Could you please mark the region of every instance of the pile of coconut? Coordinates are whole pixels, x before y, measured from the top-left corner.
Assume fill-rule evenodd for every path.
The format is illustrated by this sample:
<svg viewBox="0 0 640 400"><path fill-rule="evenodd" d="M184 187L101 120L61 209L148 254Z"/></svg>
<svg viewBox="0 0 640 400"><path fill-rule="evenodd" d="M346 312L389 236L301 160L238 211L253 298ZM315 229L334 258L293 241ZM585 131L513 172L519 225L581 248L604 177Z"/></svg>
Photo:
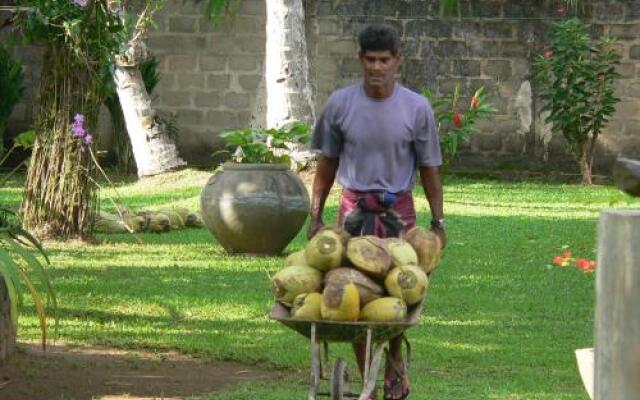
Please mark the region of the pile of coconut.
<svg viewBox="0 0 640 400"><path fill-rule="evenodd" d="M177 207L152 211L144 211L136 213L130 209L125 207L119 207L116 214L101 211L97 214L94 225L94 231L100 233L152 232L158 233L188 227L193 227L200 228L204 226L203 220L200 214L183 207Z"/></svg>
<svg viewBox="0 0 640 400"><path fill-rule="evenodd" d="M322 230L311 239L304 250L293 253L286 258L283 268L271 278L272 289L276 300L289 308L293 319L341 321L401 322L406 320L408 307L422 302L427 292L430 275L438 265L441 247L439 238L432 232L420 227L411 228L402 238L389 238L383 239L373 236L351 237L341 228L329 227Z"/></svg>

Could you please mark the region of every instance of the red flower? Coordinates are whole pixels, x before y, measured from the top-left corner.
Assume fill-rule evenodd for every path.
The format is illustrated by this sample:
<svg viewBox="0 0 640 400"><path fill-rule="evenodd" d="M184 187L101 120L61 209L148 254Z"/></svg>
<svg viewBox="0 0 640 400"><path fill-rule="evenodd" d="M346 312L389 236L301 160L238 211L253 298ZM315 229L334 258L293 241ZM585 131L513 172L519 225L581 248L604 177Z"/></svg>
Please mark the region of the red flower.
<svg viewBox="0 0 640 400"><path fill-rule="evenodd" d="M544 57L549 58L551 58L553 56L553 52L552 50L548 50L544 52Z"/></svg>
<svg viewBox="0 0 640 400"><path fill-rule="evenodd" d="M563 258L567 259L572 257L572 252L570 251L564 251L562 255Z"/></svg>
<svg viewBox="0 0 640 400"><path fill-rule="evenodd" d="M589 268L590 262L589 264L589 260L583 258L579 258L576 260L576 264L578 267L579 268L583 270Z"/></svg>
<svg viewBox="0 0 640 400"><path fill-rule="evenodd" d="M462 116L459 112L455 111L452 120L455 127L460 128L462 125Z"/></svg>
<svg viewBox="0 0 640 400"><path fill-rule="evenodd" d="M565 261L565 259L563 257L559 256L555 256L553 260L553 264L558 266L562 266Z"/></svg>

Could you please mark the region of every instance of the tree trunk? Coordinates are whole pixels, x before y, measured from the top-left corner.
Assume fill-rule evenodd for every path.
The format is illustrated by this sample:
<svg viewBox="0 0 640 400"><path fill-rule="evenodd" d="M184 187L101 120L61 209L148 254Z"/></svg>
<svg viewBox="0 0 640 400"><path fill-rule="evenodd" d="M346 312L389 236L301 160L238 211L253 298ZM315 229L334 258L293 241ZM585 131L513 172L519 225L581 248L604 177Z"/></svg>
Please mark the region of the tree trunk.
<svg viewBox="0 0 640 400"><path fill-rule="evenodd" d="M11 305L8 292L4 279L0 276L0 366L6 360L15 352L16 344L16 334L11 315Z"/></svg>
<svg viewBox="0 0 640 400"><path fill-rule="evenodd" d="M49 48L42 64L47 66L42 73L34 121L37 136L30 160L22 206L23 222L26 229L39 236L63 239L72 238L85 238L89 236L97 203L95 189L91 181L91 176L94 166L89 153L83 146L80 139L72 135L71 126L75 113L83 113L86 127L91 131L95 128L101 97L100 82L85 69L73 62L74 55L63 49Z"/></svg>
<svg viewBox="0 0 640 400"><path fill-rule="evenodd" d="M179 157L176 146L167 133L164 126L159 122L157 115L151 104L151 100L145 88L142 76L137 66L115 65L114 77L128 132L139 177L156 175L183 167L187 164Z"/></svg>
<svg viewBox="0 0 640 400"><path fill-rule="evenodd" d="M315 122L312 91L309 79L309 66L307 52L305 28L305 14L302 0L268 0L266 4L267 14L266 33L267 37L266 44L265 70L266 92L266 124L268 128L278 127L288 122L296 120L311 124Z"/></svg>
<svg viewBox="0 0 640 400"><path fill-rule="evenodd" d="M592 185L592 157L589 156L588 147L588 140L579 145L580 152L579 157L579 162L582 178L582 185Z"/></svg>

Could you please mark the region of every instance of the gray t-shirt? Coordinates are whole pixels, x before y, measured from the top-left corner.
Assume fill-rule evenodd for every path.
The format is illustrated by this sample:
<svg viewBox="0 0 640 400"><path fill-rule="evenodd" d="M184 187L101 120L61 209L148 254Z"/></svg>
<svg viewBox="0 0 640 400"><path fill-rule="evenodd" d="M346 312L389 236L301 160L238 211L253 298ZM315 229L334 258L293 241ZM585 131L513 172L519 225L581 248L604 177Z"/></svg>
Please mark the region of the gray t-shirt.
<svg viewBox="0 0 640 400"><path fill-rule="evenodd" d="M311 148L330 158L339 158L337 177L340 184L345 188L362 191L381 190L396 192L411 190L415 181L415 171L417 166L441 166L442 158L433 111L427 99L396 83L393 94L389 97L381 100L368 97L361 83L340 89L332 93L315 127L312 138Z"/></svg>

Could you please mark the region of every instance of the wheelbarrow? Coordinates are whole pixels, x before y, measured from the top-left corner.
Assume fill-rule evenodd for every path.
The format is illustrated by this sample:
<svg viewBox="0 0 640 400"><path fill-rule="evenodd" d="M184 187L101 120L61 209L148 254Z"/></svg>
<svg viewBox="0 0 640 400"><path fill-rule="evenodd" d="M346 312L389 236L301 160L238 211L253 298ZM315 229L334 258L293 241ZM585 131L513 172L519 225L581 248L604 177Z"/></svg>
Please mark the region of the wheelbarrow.
<svg viewBox="0 0 640 400"><path fill-rule="evenodd" d="M424 301L409 308L407 318L404 322L384 323L357 321L353 322L344 322L317 320L307 320L291 319L288 308L277 302L270 312L270 318L280 322L310 339L311 347L311 379L309 389L308 400L315 400L320 396L328 397L332 400L354 399L368 400L374 392L379 369L381 365L386 343L391 339L399 335L403 335L405 331L419 322ZM350 376L347 369L347 363L341 358L335 359L329 378L327 378L328 357L329 349L327 344L331 342L365 343L365 360L361 394L350 392ZM320 380L330 380L330 392L320 392ZM410 357L410 347L405 337L407 348L405 360L408 369ZM321 356L321 342L324 351Z"/></svg>

